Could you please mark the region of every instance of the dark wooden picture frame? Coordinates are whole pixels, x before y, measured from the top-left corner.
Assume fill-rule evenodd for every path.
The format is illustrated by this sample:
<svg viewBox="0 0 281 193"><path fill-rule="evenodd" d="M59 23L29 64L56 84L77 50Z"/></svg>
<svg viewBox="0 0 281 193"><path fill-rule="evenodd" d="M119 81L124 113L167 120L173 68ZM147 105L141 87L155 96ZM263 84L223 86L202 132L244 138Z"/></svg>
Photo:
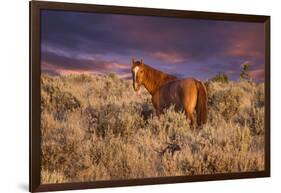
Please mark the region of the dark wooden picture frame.
<svg viewBox="0 0 281 193"><path fill-rule="evenodd" d="M30 72L30 96L29 100L30 106L29 119L30 125L30 151L29 180L31 192L65 190L94 188L115 187L139 185L144 185L203 181L237 179L247 178L270 177L270 16L248 15L240 14L218 13L190 11L168 10L163 9L141 8L128 7L110 6L81 4L50 2L30 1L30 43L29 47L30 51L30 60L29 64ZM151 16L186 18L202 19L227 21L254 22L264 23L265 27L265 113L265 171L207 175L183 176L172 176L170 177L135 179L87 182L54 184L40 184L40 172L41 152L40 148L41 142L40 119L40 96L40 78L41 74L40 61L40 47L41 43L40 34L40 10L61 10L70 11L89 12L106 13Z"/></svg>

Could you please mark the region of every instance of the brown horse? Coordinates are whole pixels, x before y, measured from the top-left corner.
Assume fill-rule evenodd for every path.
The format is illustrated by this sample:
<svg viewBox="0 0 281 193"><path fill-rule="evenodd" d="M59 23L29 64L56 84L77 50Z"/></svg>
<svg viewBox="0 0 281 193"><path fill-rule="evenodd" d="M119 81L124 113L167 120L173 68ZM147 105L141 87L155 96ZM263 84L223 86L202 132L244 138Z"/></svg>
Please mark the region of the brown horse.
<svg viewBox="0 0 281 193"><path fill-rule="evenodd" d="M132 58L132 68L131 66L133 81L133 86L135 91L139 90L142 84L152 96L152 102L158 116L162 113L164 108L168 108L169 106L174 105L177 111L185 109L184 110L187 118L190 119L190 125L193 126L194 124L194 117L193 113L196 108L197 119L197 123L200 127L200 125L206 123L207 119L207 92L204 84L200 81L193 78L179 79L175 76L164 73L149 66L143 63L143 60L135 61Z"/></svg>

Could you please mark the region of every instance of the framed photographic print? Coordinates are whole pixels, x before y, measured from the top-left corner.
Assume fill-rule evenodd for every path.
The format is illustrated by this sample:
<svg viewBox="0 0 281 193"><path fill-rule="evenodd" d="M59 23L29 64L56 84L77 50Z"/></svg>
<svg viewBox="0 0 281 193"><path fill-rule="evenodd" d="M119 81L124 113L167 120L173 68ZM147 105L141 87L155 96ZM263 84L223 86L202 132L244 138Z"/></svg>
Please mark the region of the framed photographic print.
<svg viewBox="0 0 281 193"><path fill-rule="evenodd" d="M270 16L141 8L82 4L30 1L30 188L31 192L155 184L265 177L270 177Z"/></svg>

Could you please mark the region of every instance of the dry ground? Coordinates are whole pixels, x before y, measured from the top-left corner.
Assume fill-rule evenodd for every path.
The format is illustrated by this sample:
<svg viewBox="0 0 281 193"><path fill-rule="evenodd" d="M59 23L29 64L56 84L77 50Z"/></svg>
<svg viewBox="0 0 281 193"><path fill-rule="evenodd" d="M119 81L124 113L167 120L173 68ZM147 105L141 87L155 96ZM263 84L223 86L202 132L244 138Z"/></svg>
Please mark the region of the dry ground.
<svg viewBox="0 0 281 193"><path fill-rule="evenodd" d="M175 113L171 107L160 118L156 117L150 100L150 96L143 88L140 94L135 93L132 88L132 82L128 80L121 80L114 73L107 76L74 75L54 77L43 74L41 80L42 112L41 117L42 139L42 160L41 183L56 183L119 179L154 177L167 176L208 174L264 170L264 85L244 81L225 83L211 82L207 83L209 99L209 112L208 123L201 129L191 130L183 113Z"/></svg>

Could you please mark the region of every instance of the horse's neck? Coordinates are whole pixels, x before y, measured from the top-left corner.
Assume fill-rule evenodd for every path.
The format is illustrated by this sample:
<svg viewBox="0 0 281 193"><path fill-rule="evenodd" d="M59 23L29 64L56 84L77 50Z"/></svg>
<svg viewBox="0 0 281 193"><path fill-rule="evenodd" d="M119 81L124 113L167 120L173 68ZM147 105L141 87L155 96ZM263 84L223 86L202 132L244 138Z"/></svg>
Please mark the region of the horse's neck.
<svg viewBox="0 0 281 193"><path fill-rule="evenodd" d="M173 81L177 79L176 77L165 73L152 68L146 65L145 68L146 66L145 78L143 82L144 87L146 88L151 95L155 95L154 94L160 87L169 82Z"/></svg>

